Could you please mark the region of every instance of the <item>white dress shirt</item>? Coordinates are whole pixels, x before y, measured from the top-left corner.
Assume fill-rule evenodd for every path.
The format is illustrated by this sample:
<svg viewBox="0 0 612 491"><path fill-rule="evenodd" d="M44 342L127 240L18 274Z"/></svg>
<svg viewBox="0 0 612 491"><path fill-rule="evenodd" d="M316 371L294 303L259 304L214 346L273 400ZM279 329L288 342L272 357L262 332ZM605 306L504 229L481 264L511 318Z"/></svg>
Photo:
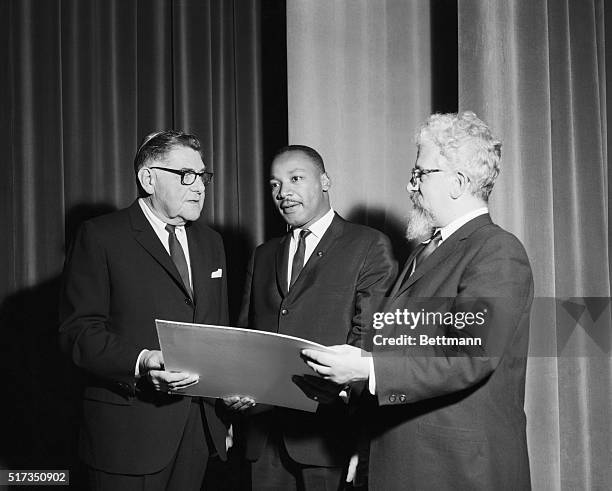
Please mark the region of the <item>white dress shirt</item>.
<svg viewBox="0 0 612 491"><path fill-rule="evenodd" d="M441 238L440 244L444 242L447 239L456 231L468 222L473 219L477 217L488 213L488 207L485 206L474 210L456 219L440 229L442 240Z"/></svg>
<svg viewBox="0 0 612 491"><path fill-rule="evenodd" d="M322 237L329 227L334 217L334 211L331 207L330 210L318 220L309 226L308 229L311 233L305 238L305 244L304 265L306 264L309 258L320 241ZM290 287L293 258L297 250L299 235L302 228L293 228L289 249L289 253L287 271L288 288Z"/></svg>
<svg viewBox="0 0 612 491"><path fill-rule="evenodd" d="M454 220L445 226L439 229L441 234L441 240L438 247L455 232L469 221L477 217L488 213L488 207L485 206L471 211ZM373 396L375 393L376 383L375 376L373 358L369 357L369 391Z"/></svg>
<svg viewBox="0 0 612 491"><path fill-rule="evenodd" d="M169 233L165 228L167 224L157 217L149 207L145 199L139 197L138 202L145 216L150 224L167 252L170 256L169 241ZM175 232L178 240L184 252L188 268L190 286L193 290L189 250L185 227L181 225L182 226L175 226ZM135 375L138 379L140 377L139 368L140 359L147 349L143 349L139 354L136 361Z"/></svg>

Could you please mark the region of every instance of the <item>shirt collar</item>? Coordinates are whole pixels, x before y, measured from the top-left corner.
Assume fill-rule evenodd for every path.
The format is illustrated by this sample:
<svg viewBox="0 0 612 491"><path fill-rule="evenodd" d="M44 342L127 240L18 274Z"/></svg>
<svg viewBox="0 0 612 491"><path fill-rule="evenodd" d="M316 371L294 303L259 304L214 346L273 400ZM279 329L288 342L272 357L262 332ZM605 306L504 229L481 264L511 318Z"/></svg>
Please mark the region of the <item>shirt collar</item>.
<svg viewBox="0 0 612 491"><path fill-rule="evenodd" d="M319 219L308 227L308 230L316 237L320 239L326 231L330 225L334 217L335 212L331 206L329 211ZM292 230L294 240L297 240L299 232L303 228L296 228Z"/></svg>
<svg viewBox="0 0 612 491"><path fill-rule="evenodd" d="M166 224L158 217L154 213L150 208L146 200L142 198L139 198L138 201L141 208L146 217L153 227L158 230L165 230ZM184 229L184 225L178 225L174 227L176 231L182 232Z"/></svg>
<svg viewBox="0 0 612 491"><path fill-rule="evenodd" d="M455 232L464 225L471 220L477 217L488 213L488 207L485 206L474 210L454 220L445 226L440 229L442 240L442 242L451 236Z"/></svg>

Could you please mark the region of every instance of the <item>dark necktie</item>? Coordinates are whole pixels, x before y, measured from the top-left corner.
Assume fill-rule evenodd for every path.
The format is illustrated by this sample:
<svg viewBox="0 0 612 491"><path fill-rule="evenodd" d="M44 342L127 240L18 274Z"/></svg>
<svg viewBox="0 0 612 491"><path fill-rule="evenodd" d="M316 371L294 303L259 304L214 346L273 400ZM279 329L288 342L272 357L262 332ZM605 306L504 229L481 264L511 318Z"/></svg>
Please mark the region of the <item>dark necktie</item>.
<svg viewBox="0 0 612 491"><path fill-rule="evenodd" d="M438 229L429 240L423 243L425 245L421 251L415 256L414 263L413 272L416 271L429 255L431 255L441 242L442 238L440 230Z"/></svg>
<svg viewBox="0 0 612 491"><path fill-rule="evenodd" d="M298 277L304 265L305 249L305 240L307 236L312 232L308 229L304 229L300 231L299 236L297 247L292 263L292 267L290 285L290 289Z"/></svg>
<svg viewBox="0 0 612 491"><path fill-rule="evenodd" d="M177 269L188 292L192 297L192 292L189 280L189 273L186 258L182 247L176 235L174 225L167 224L165 228L169 234L169 245L170 255Z"/></svg>

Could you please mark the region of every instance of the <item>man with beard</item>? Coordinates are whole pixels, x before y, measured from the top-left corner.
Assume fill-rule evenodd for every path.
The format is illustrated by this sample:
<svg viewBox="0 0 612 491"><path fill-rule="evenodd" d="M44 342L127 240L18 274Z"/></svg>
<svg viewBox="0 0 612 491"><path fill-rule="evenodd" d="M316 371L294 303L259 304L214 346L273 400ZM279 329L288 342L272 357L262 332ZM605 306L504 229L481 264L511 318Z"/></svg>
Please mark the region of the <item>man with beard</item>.
<svg viewBox="0 0 612 491"><path fill-rule="evenodd" d="M487 209L488 198L499 172L502 145L492 135L490 129L473 113L432 115L420 129L417 137L418 155L409 188L414 206L408 228L408 239L434 234L412 254L391 292L384 313L391 315L385 328L375 329L372 354L351 346L338 346L333 354L304 349L308 365L324 379L343 384L366 380L377 405L368 424L371 437L369 472L369 490L433 489L519 490L530 489L525 416L523 408L530 307L533 297L533 280L528 258L519 240L492 222ZM404 325L397 311L438 315L434 324Z"/></svg>
<svg viewBox="0 0 612 491"><path fill-rule="evenodd" d="M291 229L287 235L269 241L257 248L250 266L241 323L251 328L305 338L323 344L355 343L360 346L363 329L367 329L372 310L377 308L395 279L396 267L388 238L374 229L345 221L330 208L329 193L331 182L321 157L313 148L292 144L278 151L271 165L270 182L271 195L280 214ZM352 429L348 423L348 405L339 397L342 387L332 386L327 403L319 405L316 413L258 406L247 410L248 424L244 432L247 459L252 462L252 485L254 490L315 490L338 489L351 452ZM307 394L317 394L321 403L320 383L310 388L307 379L298 384ZM237 396L234 409L240 409L245 403Z"/></svg>

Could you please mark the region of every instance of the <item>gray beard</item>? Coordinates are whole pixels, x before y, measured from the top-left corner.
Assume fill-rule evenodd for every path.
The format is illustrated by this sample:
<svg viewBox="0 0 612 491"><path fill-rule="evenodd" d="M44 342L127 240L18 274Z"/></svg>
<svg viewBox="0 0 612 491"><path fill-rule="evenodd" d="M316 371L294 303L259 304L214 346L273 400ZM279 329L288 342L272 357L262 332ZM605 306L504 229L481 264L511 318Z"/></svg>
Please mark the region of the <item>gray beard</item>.
<svg viewBox="0 0 612 491"><path fill-rule="evenodd" d="M422 207L415 195L411 195L411 199L413 206L408 215L408 219L405 236L410 241L416 240L423 241L430 238L434 229L435 218L428 210Z"/></svg>

